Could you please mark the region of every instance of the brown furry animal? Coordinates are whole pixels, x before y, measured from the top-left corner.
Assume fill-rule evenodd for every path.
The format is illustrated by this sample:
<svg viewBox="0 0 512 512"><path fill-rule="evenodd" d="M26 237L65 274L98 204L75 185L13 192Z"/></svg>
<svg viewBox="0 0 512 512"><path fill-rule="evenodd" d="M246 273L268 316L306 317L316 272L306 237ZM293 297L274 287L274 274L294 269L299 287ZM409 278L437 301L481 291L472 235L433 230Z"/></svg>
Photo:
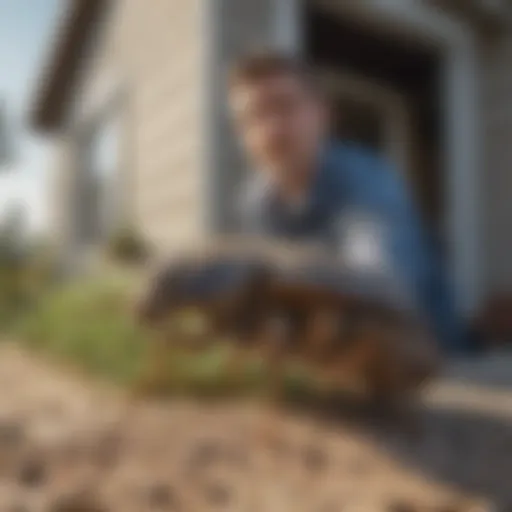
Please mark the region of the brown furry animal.
<svg viewBox="0 0 512 512"><path fill-rule="evenodd" d="M231 244L220 249L208 250L177 260L158 273L140 304L139 315L147 324L156 325L172 313L186 307L195 307L204 314L214 333L231 334L236 347L246 350L264 350L277 390L285 361L291 358L297 359L328 380L336 382L349 380L356 382L372 396L393 398L414 390L436 371L435 344L393 280L388 275L374 275L347 268L317 252L257 245L252 246Z"/></svg>

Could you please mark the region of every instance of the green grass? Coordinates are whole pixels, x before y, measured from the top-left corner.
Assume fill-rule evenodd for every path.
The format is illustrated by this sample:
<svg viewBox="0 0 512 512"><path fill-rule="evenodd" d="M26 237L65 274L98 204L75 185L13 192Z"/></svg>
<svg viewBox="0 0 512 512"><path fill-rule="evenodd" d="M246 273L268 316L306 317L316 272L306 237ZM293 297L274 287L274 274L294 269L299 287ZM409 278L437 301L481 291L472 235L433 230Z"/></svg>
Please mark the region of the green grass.
<svg viewBox="0 0 512 512"><path fill-rule="evenodd" d="M133 281L118 276L87 281L74 282L51 291L32 309L20 319L14 329L14 335L32 349L74 365L93 375L152 394L185 394L212 398L218 396L248 394L257 395L265 392L265 369L262 361L255 358L244 364L235 378L226 371L227 363L230 354L228 345L218 342L195 354L171 347L165 351L165 358L159 352L158 370L150 366L153 336L137 325L130 312ZM312 386L312 382L300 368L291 368L287 374L287 393L291 396L301 395Z"/></svg>
<svg viewBox="0 0 512 512"><path fill-rule="evenodd" d="M86 370L119 382L130 382L139 373L145 350L145 336L141 329L133 322L128 312L128 300L129 294L126 285L117 280L98 279L93 281L78 282L56 289L43 298L33 309L23 316L14 330L17 337L23 340L34 349L44 351L59 358L70 361Z"/></svg>

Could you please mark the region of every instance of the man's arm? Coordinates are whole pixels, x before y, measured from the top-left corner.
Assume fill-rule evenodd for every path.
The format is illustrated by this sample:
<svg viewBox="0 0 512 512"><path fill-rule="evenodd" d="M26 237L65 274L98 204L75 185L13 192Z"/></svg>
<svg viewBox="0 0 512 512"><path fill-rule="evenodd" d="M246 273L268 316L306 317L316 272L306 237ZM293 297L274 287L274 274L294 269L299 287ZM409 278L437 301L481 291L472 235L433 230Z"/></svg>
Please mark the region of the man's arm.
<svg viewBox="0 0 512 512"><path fill-rule="evenodd" d="M449 277L441 257L440 252L422 224L419 215L414 208L410 208L390 219L391 231L390 248L397 271L403 275L405 280L416 288L412 291L418 298L419 304L431 321L432 326L437 334L443 347L450 351L458 351L463 349L464 339L463 330L455 304L455 299Z"/></svg>
<svg viewBox="0 0 512 512"><path fill-rule="evenodd" d="M367 251L371 256L372 250L377 262L380 257L382 261L406 289L406 293L429 321L443 348L452 351L463 349L464 339L463 330L459 320L451 287L440 253L430 237L410 196L409 192L397 173L376 157L369 157L365 163L370 166L369 173L361 173L369 178L368 182L360 183L359 190L365 190L363 199L360 196L360 206L364 212L369 213L377 227L375 233L368 235ZM361 254L355 254L355 258L362 258ZM364 247L359 250L364 253Z"/></svg>

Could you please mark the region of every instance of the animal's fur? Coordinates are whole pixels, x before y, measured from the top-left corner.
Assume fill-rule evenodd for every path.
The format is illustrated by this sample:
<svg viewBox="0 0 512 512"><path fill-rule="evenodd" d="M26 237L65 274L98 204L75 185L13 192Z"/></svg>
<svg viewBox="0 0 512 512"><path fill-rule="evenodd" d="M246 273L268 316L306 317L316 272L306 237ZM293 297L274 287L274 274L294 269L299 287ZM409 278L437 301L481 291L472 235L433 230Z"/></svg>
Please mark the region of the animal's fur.
<svg viewBox="0 0 512 512"><path fill-rule="evenodd" d="M373 282L366 275L350 272L318 251L305 251L289 247L281 248L266 244L247 244L232 243L212 247L176 261L158 273L140 305L140 317L154 326L174 311L191 306L200 310L208 320L214 332L230 333L238 347L265 350L269 364L277 375L281 374L284 361L294 356L331 381L351 379L360 383L371 395L394 396L414 390L436 370L435 347L424 326L396 293L390 293L393 283L389 281ZM381 288L372 293L371 285Z"/></svg>

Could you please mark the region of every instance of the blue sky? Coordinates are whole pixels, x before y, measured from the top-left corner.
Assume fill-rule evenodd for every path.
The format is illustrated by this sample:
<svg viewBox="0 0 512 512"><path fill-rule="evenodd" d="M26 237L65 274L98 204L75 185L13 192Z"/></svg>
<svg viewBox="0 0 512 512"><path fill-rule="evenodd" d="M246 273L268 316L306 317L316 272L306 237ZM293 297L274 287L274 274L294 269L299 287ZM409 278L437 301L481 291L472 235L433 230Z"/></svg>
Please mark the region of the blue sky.
<svg viewBox="0 0 512 512"><path fill-rule="evenodd" d="M22 202L27 210L31 228L38 231L44 230L48 219L47 195L48 185L49 150L52 143L33 133L28 125L27 116L42 67L49 54L52 39L66 0L0 0L0 101L6 102L9 120L15 135L15 159L9 164L0 168L0 217L4 214L10 204Z"/></svg>

